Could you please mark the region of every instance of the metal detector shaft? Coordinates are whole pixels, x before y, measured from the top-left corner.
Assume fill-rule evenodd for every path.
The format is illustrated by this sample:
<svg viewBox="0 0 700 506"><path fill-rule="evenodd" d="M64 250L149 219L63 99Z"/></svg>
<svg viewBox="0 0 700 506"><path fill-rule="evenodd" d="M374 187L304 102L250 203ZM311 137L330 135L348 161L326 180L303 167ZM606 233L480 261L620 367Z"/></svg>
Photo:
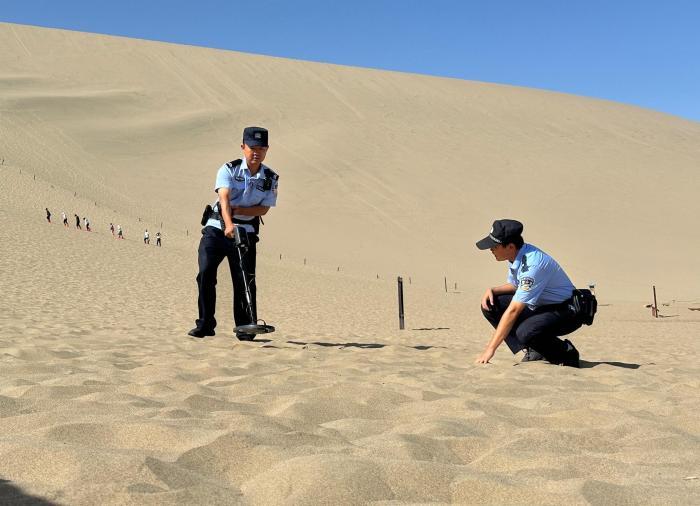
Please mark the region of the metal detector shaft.
<svg viewBox="0 0 700 506"><path fill-rule="evenodd" d="M239 266L241 270L244 287L246 301L247 303L247 311L251 322L255 323L255 318L253 313L252 298L247 274L245 270L243 258L244 254L243 250L247 248L246 242L242 239L239 227L237 225L234 229L234 238L239 260Z"/></svg>
<svg viewBox="0 0 700 506"><path fill-rule="evenodd" d="M248 313L251 322L255 322L256 319L253 312L252 298L249 283L247 277L247 273L243 270L244 268L241 251L239 248L239 258L240 266L243 272L243 280Z"/></svg>
<svg viewBox="0 0 700 506"><path fill-rule="evenodd" d="M235 330L240 340L251 340L255 335L271 333L275 331L275 327L266 324L264 320L257 320L254 313L252 297L250 286L250 281L244 265L244 256L248 251L248 233L237 226L234 229L234 236L235 246L238 253L239 265L244 286L244 290L248 316L251 323L236 326ZM242 338L245 334L246 338Z"/></svg>

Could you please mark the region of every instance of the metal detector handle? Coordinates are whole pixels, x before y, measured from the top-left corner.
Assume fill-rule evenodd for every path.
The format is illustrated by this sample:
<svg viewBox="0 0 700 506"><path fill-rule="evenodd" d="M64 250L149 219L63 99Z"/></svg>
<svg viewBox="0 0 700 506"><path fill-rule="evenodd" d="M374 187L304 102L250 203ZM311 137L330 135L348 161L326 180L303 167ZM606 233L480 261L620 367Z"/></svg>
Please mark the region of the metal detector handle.
<svg viewBox="0 0 700 506"><path fill-rule="evenodd" d="M248 237L248 232L244 229L237 225L235 225L234 230L234 243L236 247L240 249L247 250L249 246Z"/></svg>

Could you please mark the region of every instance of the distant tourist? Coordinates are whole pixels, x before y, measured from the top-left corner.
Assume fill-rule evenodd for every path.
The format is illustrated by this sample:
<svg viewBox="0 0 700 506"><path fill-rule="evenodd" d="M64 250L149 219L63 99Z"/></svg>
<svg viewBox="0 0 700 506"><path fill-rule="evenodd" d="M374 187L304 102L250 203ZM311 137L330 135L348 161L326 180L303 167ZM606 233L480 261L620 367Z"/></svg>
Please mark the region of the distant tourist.
<svg viewBox="0 0 700 506"><path fill-rule="evenodd" d="M115 234L115 229L113 223L110 222L110 231L113 237Z"/></svg>
<svg viewBox="0 0 700 506"><path fill-rule="evenodd" d="M80 222L80 217L76 214L74 214L75 220L75 224L76 228L82 230L82 228Z"/></svg>
<svg viewBox="0 0 700 506"><path fill-rule="evenodd" d="M117 235L118 239L123 239L123 233L121 225L117 225Z"/></svg>
<svg viewBox="0 0 700 506"><path fill-rule="evenodd" d="M51 214L47 207L46 209L45 207L46 214L46 218L48 223L51 223Z"/></svg>
<svg viewBox="0 0 700 506"><path fill-rule="evenodd" d="M62 211L62 220L65 227L67 227L69 226L68 223L67 215L66 215L65 211Z"/></svg>
<svg viewBox="0 0 700 506"><path fill-rule="evenodd" d="M143 236L144 244L150 244L150 238L148 230L146 229L144 233L144 238Z"/></svg>
<svg viewBox="0 0 700 506"><path fill-rule="evenodd" d="M160 247L161 245L161 234L162 233L158 232L156 234L156 246Z"/></svg>
<svg viewBox="0 0 700 506"><path fill-rule="evenodd" d="M84 217L84 222L86 229L86 231L90 232L90 223L87 217Z"/></svg>

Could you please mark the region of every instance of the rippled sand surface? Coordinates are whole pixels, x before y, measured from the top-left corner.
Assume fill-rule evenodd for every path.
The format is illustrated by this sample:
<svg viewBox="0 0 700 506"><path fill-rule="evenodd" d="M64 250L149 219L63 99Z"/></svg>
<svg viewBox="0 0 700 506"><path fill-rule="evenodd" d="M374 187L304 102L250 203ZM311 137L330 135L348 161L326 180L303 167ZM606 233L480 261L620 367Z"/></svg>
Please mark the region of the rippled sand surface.
<svg viewBox="0 0 700 506"><path fill-rule="evenodd" d="M472 364L490 332L479 318L474 297L411 285L406 287L408 330L397 330L394 282L309 270L266 257L261 260L261 311L279 330L250 344L232 339L230 317L223 308L217 336L199 340L185 336L195 315L192 259L167 249L143 251L147 247L135 241L116 241L106 234L68 230L36 221L33 228L8 227L15 258L5 273L3 292L10 309L0 314L0 411L2 476L24 492L62 504L344 504L377 503L640 504L694 504L699 500L698 476L700 368L697 363L699 318L678 303L663 309L675 318L652 319L640 304L617 303L602 307L595 326L577 331L573 339L581 351L583 368L575 370L538 363L523 364L502 349L487 368ZM40 228L45 248L32 247ZM230 300L230 290L222 283L221 301ZM160 267L191 275L170 277Z"/></svg>

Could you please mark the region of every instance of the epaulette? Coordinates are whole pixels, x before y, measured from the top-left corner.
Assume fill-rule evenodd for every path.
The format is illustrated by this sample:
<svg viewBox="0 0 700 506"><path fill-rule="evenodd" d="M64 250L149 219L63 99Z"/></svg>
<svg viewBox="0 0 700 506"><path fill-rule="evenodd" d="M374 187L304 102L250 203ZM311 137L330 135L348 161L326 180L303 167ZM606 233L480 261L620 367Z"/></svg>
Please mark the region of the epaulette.
<svg viewBox="0 0 700 506"><path fill-rule="evenodd" d="M276 181L279 179L279 175L271 169L267 167L265 168L266 178L268 178Z"/></svg>
<svg viewBox="0 0 700 506"><path fill-rule="evenodd" d="M227 167L228 167L231 169L236 168L236 167L241 165L242 163L242 159L237 159L226 163Z"/></svg>

